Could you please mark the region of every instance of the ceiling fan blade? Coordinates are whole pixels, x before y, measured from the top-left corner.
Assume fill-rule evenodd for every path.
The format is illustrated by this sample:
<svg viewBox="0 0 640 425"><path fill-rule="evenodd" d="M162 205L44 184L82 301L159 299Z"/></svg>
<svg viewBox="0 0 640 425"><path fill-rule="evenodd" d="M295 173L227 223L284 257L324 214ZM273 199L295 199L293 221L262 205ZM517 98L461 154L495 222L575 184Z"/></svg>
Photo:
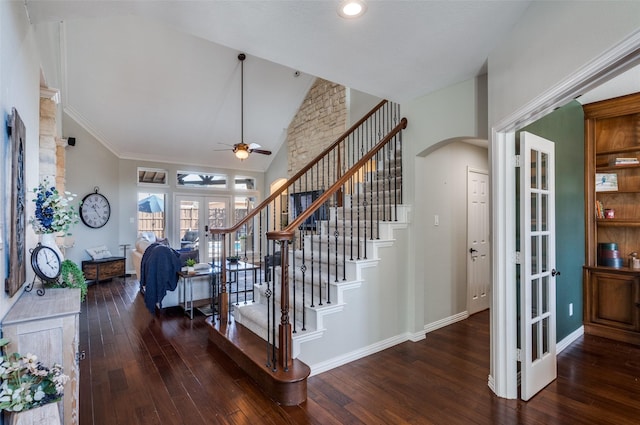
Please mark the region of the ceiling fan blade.
<svg viewBox="0 0 640 425"><path fill-rule="evenodd" d="M266 155L271 155L272 153L272 152L268 150L256 149L250 149L249 152L252 153L256 153Z"/></svg>
<svg viewBox="0 0 640 425"><path fill-rule="evenodd" d="M254 150L261 148L261 145L260 145L256 143L250 143L248 146L249 149Z"/></svg>

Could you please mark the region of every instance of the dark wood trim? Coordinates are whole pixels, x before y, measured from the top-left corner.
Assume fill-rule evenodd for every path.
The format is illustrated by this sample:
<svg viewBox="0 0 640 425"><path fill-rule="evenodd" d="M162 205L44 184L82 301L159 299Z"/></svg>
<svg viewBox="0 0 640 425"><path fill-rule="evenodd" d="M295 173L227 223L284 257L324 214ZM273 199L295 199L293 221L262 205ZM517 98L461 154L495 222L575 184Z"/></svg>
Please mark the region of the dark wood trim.
<svg viewBox="0 0 640 425"><path fill-rule="evenodd" d="M276 402L285 406L297 405L305 402L307 398L307 379L310 373L310 368L302 362L296 359L290 360L288 372L280 366L274 371L266 365L267 350L265 341L249 330L234 321L225 324L208 318L207 322L211 327L209 334L209 340L228 356L256 382L258 386Z"/></svg>

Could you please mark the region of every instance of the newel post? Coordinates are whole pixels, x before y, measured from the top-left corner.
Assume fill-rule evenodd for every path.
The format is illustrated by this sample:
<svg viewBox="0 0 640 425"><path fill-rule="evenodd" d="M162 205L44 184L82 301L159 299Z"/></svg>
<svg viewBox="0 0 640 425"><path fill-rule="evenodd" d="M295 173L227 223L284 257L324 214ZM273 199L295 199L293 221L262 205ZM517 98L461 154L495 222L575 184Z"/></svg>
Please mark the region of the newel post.
<svg viewBox="0 0 640 425"><path fill-rule="evenodd" d="M229 316L229 308L227 286L226 253L226 233L218 232L214 229L211 229L211 232L214 237L214 240L220 241L221 248L220 269L220 292L218 296L219 319L221 323L227 323ZM213 273L215 273L215 258L212 258L212 264L214 267Z"/></svg>
<svg viewBox="0 0 640 425"><path fill-rule="evenodd" d="M272 240L278 240L281 245L281 277L280 281L281 289L280 293L281 297L280 303L281 305L281 318L279 326L278 355L278 364L283 370L288 371L293 362L292 355L292 326L290 322L289 309L290 311L288 267L288 257L289 245L293 238L293 232L279 231L267 232L267 239Z"/></svg>

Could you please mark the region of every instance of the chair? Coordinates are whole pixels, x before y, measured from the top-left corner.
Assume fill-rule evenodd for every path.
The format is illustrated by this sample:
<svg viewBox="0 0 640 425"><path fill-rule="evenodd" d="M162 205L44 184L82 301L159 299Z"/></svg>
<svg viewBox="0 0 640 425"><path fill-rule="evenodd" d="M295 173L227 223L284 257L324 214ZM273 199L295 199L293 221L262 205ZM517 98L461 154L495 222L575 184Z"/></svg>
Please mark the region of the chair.
<svg viewBox="0 0 640 425"><path fill-rule="evenodd" d="M197 263L199 263L199 250L197 249L192 249L188 250L186 249L182 249L178 251L180 255L179 259L180 261L181 267L185 267L187 259L192 259Z"/></svg>
<svg viewBox="0 0 640 425"><path fill-rule="evenodd" d="M181 249L194 249L198 248L199 232L197 231L187 230L184 235L180 242L181 244Z"/></svg>
<svg viewBox="0 0 640 425"><path fill-rule="evenodd" d="M265 271L264 269L265 277L265 281L267 282L271 281L271 268L281 264L281 253L282 252L278 251L273 254L264 257L264 263Z"/></svg>

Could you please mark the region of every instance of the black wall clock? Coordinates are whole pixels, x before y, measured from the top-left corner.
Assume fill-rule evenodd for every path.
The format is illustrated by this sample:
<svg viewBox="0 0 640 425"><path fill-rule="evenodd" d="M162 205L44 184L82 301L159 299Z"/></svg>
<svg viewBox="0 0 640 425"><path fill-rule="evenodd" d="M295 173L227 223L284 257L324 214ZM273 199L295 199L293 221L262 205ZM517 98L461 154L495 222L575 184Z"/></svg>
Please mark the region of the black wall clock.
<svg viewBox="0 0 640 425"><path fill-rule="evenodd" d="M83 223L89 227L94 228L99 228L104 226L109 220L111 211L110 205L106 197L98 192L99 188L96 186L94 189L94 193L89 194L84 197L80 206L80 217Z"/></svg>
<svg viewBox="0 0 640 425"><path fill-rule="evenodd" d="M59 256L51 247L39 244L31 251L31 265L36 275L44 282L52 282L57 280L61 272L61 261Z"/></svg>

